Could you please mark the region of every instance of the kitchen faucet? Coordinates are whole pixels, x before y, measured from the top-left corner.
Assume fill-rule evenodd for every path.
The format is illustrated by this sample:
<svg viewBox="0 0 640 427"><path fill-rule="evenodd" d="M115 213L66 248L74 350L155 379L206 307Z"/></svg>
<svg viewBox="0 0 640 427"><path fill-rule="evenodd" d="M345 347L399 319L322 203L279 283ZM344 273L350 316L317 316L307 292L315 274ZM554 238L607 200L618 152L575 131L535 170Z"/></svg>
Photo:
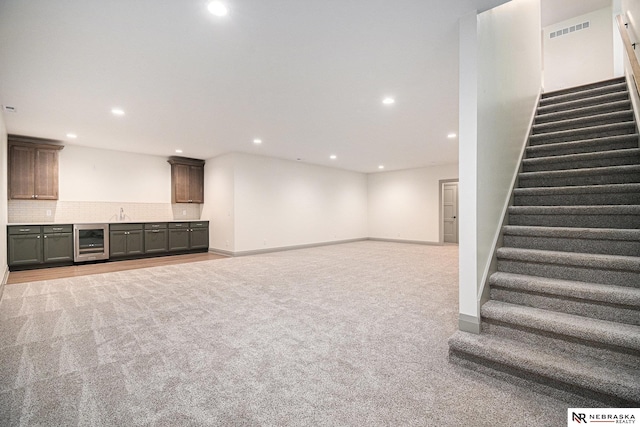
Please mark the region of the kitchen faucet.
<svg viewBox="0 0 640 427"><path fill-rule="evenodd" d="M125 217L124 210L121 206L120 210L119 219L120 221L124 220Z"/></svg>

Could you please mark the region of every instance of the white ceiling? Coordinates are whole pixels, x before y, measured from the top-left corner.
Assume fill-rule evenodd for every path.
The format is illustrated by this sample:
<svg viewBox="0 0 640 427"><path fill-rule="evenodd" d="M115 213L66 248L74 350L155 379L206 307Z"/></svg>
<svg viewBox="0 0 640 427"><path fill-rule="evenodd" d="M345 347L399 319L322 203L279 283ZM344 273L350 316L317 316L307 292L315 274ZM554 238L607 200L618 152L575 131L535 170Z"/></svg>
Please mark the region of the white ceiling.
<svg viewBox="0 0 640 427"><path fill-rule="evenodd" d="M205 0L1 0L0 9L0 103L17 108L15 113L2 112L9 133L64 140L64 143L165 156L175 155L174 149L181 148L184 156L207 159L233 150L290 159L363 172L377 171L380 163L390 170L458 162L457 140L446 139L449 132L458 132L458 18L475 9L486 10L507 0L226 0L231 13L223 19L208 14ZM127 112L123 118L114 117L109 110L117 105ZM381 99L390 95L397 99L394 106L382 106ZM79 135L75 141L65 137L70 131ZM252 143L254 137L264 141L260 147Z"/></svg>

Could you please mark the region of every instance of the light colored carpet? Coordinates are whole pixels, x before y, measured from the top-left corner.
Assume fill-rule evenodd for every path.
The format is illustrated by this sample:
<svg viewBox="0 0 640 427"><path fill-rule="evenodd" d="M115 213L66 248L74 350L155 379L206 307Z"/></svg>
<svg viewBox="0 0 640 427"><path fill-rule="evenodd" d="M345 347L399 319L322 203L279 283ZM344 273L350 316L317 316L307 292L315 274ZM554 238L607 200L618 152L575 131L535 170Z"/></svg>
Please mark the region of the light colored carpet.
<svg viewBox="0 0 640 427"><path fill-rule="evenodd" d="M215 425L228 426L400 426L517 425L556 426L565 424L567 408L583 403L546 395L449 364L447 339L457 330L457 246L441 247L366 241L309 249L6 286L0 306L0 425L165 426Z"/></svg>

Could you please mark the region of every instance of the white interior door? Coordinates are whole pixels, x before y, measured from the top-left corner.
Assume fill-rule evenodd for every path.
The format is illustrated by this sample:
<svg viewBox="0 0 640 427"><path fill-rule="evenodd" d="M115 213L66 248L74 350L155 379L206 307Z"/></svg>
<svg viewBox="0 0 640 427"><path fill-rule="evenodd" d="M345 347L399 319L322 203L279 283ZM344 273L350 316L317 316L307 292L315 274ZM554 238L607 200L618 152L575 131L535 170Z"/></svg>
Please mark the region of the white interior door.
<svg viewBox="0 0 640 427"><path fill-rule="evenodd" d="M443 236L444 242L453 243L458 243L458 183L443 183L443 195L442 200L443 204L442 208L443 214Z"/></svg>

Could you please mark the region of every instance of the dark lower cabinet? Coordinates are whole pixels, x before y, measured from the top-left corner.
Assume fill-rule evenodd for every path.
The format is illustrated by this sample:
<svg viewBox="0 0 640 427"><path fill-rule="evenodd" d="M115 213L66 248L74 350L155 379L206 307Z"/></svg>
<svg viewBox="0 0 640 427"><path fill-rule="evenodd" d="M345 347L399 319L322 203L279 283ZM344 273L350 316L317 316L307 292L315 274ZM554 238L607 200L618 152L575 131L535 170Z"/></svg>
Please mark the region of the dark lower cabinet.
<svg viewBox="0 0 640 427"><path fill-rule="evenodd" d="M209 225L208 221L200 221L196 222L190 222L190 249L208 249L209 245Z"/></svg>
<svg viewBox="0 0 640 427"><path fill-rule="evenodd" d="M110 224L109 247L110 257L122 257L140 255L144 253L143 224Z"/></svg>
<svg viewBox="0 0 640 427"><path fill-rule="evenodd" d="M201 249L208 249L209 242L208 221L199 221L197 222L183 222L169 223L169 251L177 252L178 251L185 251Z"/></svg>
<svg viewBox="0 0 640 427"><path fill-rule="evenodd" d="M56 225L54 226L8 226L7 234L8 244L8 264L10 268L29 267L35 267L47 264L73 263L73 244L72 225Z"/></svg>
<svg viewBox="0 0 640 427"><path fill-rule="evenodd" d="M109 234L109 249L110 259L130 258L196 251L207 251L209 244L209 221L192 221L191 222L149 223L119 223L110 225ZM8 265L11 270L44 267L51 265L73 264L73 225L57 225L7 226Z"/></svg>
<svg viewBox="0 0 640 427"><path fill-rule="evenodd" d="M43 226L43 262L46 263L73 262L73 242L72 225L57 226Z"/></svg>
<svg viewBox="0 0 640 427"><path fill-rule="evenodd" d="M145 249L145 254L167 253L168 249L168 236L167 223L147 223L144 225L145 243L144 245Z"/></svg>

